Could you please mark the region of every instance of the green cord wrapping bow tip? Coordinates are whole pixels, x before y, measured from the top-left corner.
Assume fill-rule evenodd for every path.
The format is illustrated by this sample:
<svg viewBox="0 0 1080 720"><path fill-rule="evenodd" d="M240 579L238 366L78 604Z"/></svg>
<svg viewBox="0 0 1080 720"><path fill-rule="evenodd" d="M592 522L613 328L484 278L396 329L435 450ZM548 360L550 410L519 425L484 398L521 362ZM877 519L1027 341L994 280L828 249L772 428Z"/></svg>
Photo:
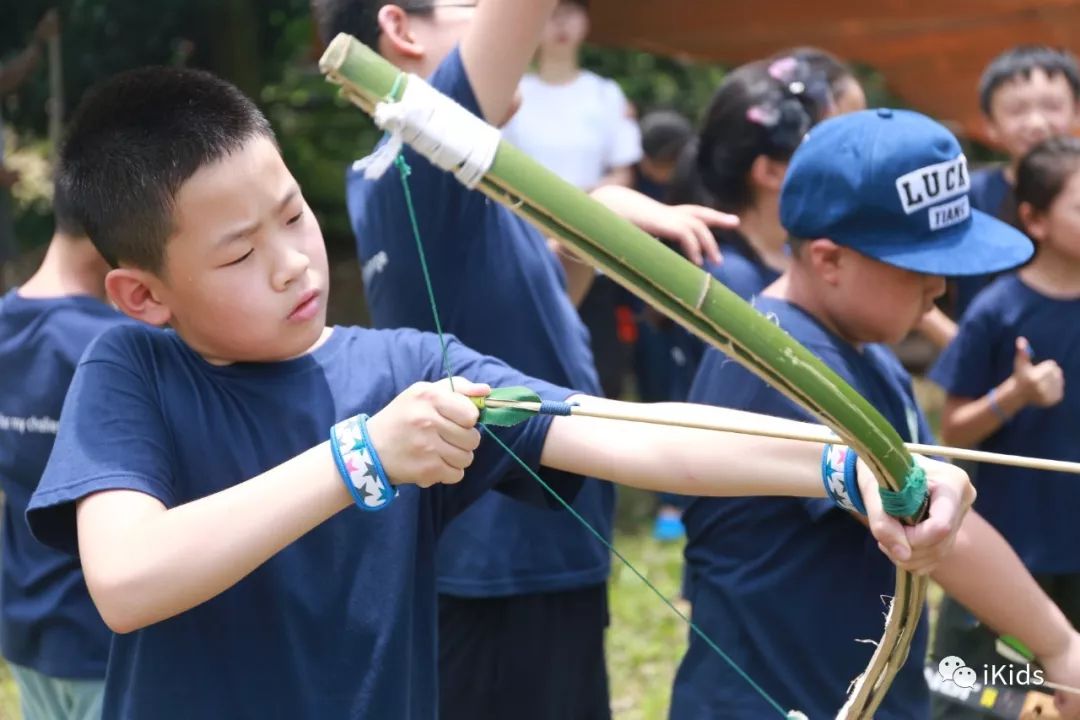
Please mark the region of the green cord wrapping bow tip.
<svg viewBox="0 0 1080 720"><path fill-rule="evenodd" d="M877 411L816 357L704 271L602 206L503 140L476 190L503 204L550 236L556 237L576 251L579 256L730 357L752 371L831 427L872 469L884 491L899 494L884 501L914 522L916 509L925 506L925 481L897 433ZM927 580L897 569L894 598L888 612L884 632L864 673L860 676L838 717L871 719L906 658L924 605ZM400 87L414 81L370 49L345 34L332 40L319 64L329 79L342 87L343 95L371 114L380 102L397 102ZM400 134L412 147L425 128L410 127ZM780 707L759 688L775 709Z"/></svg>

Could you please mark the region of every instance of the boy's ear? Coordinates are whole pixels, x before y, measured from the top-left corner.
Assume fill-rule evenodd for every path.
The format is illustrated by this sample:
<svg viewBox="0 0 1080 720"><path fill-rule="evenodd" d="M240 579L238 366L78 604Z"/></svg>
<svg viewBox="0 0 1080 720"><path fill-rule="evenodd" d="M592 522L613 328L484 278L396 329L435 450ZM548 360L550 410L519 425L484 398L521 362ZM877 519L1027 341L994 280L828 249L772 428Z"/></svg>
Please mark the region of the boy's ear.
<svg viewBox="0 0 1080 720"><path fill-rule="evenodd" d="M1033 240L1040 242L1044 241L1047 234L1047 229L1046 214L1039 212L1028 202L1021 202L1018 206L1017 210L1019 219L1022 227Z"/></svg>
<svg viewBox="0 0 1080 720"><path fill-rule="evenodd" d="M786 161L775 160L760 154L753 162L750 169L750 177L752 184L774 192L779 193L782 188L788 165Z"/></svg>
<svg viewBox="0 0 1080 720"><path fill-rule="evenodd" d="M167 324L171 318L171 309L159 300L161 282L152 274L143 270L132 268L117 268L110 271L105 279L106 291L111 302L122 312L132 318L159 327Z"/></svg>
<svg viewBox="0 0 1080 720"><path fill-rule="evenodd" d="M379 53L388 58L401 57L413 60L420 60L425 53L425 49L411 29L409 14L399 6L392 4L387 4L380 8L377 17L381 32L379 40Z"/></svg>
<svg viewBox="0 0 1080 720"><path fill-rule="evenodd" d="M841 267L844 252L844 248L829 239L822 238L810 241L804 244L800 254L801 259L810 265L814 274L830 285L835 285L840 281Z"/></svg>

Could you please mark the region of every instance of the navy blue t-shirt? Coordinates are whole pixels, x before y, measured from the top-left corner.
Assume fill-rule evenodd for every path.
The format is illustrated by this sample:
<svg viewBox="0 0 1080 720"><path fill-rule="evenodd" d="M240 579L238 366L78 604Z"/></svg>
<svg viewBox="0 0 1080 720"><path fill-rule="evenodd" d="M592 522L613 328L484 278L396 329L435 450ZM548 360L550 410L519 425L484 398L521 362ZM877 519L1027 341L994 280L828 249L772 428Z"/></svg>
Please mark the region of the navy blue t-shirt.
<svg viewBox="0 0 1080 720"><path fill-rule="evenodd" d="M567 296L564 271L539 232L505 208L466 187L409 149L404 153L413 171L409 179L443 326L471 348L498 357L527 374L592 395L601 395L586 329ZM439 592L466 597L488 597L571 589L604 583L610 570L610 554L569 513L549 513L492 492L449 526L440 541ZM363 268L365 290L375 327L434 329L400 180L396 170L372 182L354 170L347 177L348 207ZM476 114L481 112L457 49L449 55L429 80L433 86ZM615 492L607 482L587 481L573 507L610 539Z"/></svg>
<svg viewBox="0 0 1080 720"><path fill-rule="evenodd" d="M435 551L437 538L447 522L495 484L537 500L547 495L495 443L485 438L463 482L425 490L404 485L393 505L378 513L345 510L304 535L219 596L177 616L114 639L106 682L105 719L256 718L325 718L433 720L437 714ZM149 493L170 509L246 481L326 440L332 424L361 412L374 414L415 381L437 381L442 375L438 338L412 330L386 331L340 327L312 354L279 363L245 363L222 367L210 365L170 331L128 326L105 332L89 349L78 367L62 414L55 449L27 516L34 534L45 543L73 550L76 544L75 501L110 488ZM465 376L494 385L528 385L548 399L564 399L572 392L528 377L496 360L478 354L451 339L450 359ZM540 417L498 432L531 467L537 465L550 421ZM573 493L579 481L557 474L559 491Z"/></svg>
<svg viewBox="0 0 1080 720"><path fill-rule="evenodd" d="M667 353L654 353L653 357L659 356L661 361L652 363L647 369L648 378L644 384L657 401L673 400L682 401L686 399L695 377L706 347L704 342L680 325L674 325L655 340L644 332L645 341L663 342L666 346ZM706 262L705 267L716 279L741 298L749 302L779 277L780 273L764 264L737 245L722 242L722 234L720 247L723 260L720 264ZM667 394L657 397L653 388L659 388Z"/></svg>
<svg viewBox="0 0 1080 720"><path fill-rule="evenodd" d="M5 659L56 678L104 679L111 635L90 599L78 560L41 544L32 537L24 513L41 478L54 443L60 411L75 368L86 347L101 332L123 321L123 316L98 300L85 296L44 299L21 298L14 289L0 299L0 417L0 488L5 493L0 583L0 648Z"/></svg>
<svg viewBox="0 0 1080 720"><path fill-rule="evenodd" d="M1015 200L1013 188L1006 178L1003 167L997 166L971 172L970 202L974 208L1010 223L1015 215ZM955 316L959 318L964 314L976 295L993 281L995 275L960 276L953 280L956 289L955 304Z"/></svg>
<svg viewBox="0 0 1080 720"><path fill-rule="evenodd" d="M750 301L780 277L781 273L765 264L758 259L750 256L746 251L734 244L724 244L720 246L724 261L718 265L709 265L708 269L714 277L744 300Z"/></svg>
<svg viewBox="0 0 1080 720"><path fill-rule="evenodd" d="M895 571L866 527L825 499L765 498L697 498L683 515L688 537L686 559L695 579L692 600L693 620L782 706L803 711L811 718L833 717L845 701L849 683L866 668L874 648L858 639L881 637L885 605L881 598L894 592ZM909 377L889 349L871 344L860 350L841 340L796 306L773 298L758 298L756 306L807 347L872 403L905 439L930 440L929 429L913 398ZM689 649L679 668L674 686L671 718L678 720L708 717L765 718L776 713L704 643L691 634ZM706 353L689 400L800 420L810 419L807 413L738 364L711 348ZM929 716L928 690L922 672L927 636L925 613L913 642L910 657L876 715L877 720L924 719Z"/></svg>
<svg viewBox="0 0 1080 720"><path fill-rule="evenodd" d="M1050 408L1027 406L978 447L989 451L1080 462L1080 299L1057 300L1042 295L1025 284L1015 273L999 278L978 297L963 318L957 338L943 353L929 375L951 395L978 399L1013 374L1016 338L1026 337L1035 353L1034 362L1053 359L1061 366L1065 380L1063 401ZM978 493L975 508L1005 536L1031 571L1043 573L1074 573L1080 571L1080 555L1075 551L1080 543L1080 485L1073 475L986 464L978 466L976 478Z"/></svg>

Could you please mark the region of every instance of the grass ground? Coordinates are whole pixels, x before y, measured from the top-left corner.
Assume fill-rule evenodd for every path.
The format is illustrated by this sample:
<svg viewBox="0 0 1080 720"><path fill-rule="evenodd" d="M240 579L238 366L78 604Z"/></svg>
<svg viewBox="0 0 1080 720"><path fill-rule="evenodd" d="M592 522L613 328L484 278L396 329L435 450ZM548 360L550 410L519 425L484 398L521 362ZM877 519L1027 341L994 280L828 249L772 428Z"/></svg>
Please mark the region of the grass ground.
<svg viewBox="0 0 1080 720"><path fill-rule="evenodd" d="M17 690L5 664L0 660L0 720L21 720L21 714L19 711Z"/></svg>
<svg viewBox="0 0 1080 720"><path fill-rule="evenodd" d="M614 559L610 590L611 624L607 638L608 664L610 673L613 714L616 720L651 720L666 718L672 684L677 664L686 648L687 630L685 623L672 612L622 563ZM680 590L683 560L681 543L659 543L650 536L655 499L651 494L620 488L615 544L617 549L668 598L675 598Z"/></svg>

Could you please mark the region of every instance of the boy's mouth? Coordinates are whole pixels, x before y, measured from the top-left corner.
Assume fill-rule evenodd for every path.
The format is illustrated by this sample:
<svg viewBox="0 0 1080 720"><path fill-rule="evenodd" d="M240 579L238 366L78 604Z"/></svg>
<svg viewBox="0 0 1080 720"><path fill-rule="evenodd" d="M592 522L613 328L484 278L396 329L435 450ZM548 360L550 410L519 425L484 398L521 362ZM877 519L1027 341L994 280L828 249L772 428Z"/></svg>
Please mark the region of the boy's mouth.
<svg viewBox="0 0 1080 720"><path fill-rule="evenodd" d="M309 290L302 295L299 302L288 316L288 321L300 322L304 322L313 318L317 313L319 309L319 297L320 293L316 290Z"/></svg>

